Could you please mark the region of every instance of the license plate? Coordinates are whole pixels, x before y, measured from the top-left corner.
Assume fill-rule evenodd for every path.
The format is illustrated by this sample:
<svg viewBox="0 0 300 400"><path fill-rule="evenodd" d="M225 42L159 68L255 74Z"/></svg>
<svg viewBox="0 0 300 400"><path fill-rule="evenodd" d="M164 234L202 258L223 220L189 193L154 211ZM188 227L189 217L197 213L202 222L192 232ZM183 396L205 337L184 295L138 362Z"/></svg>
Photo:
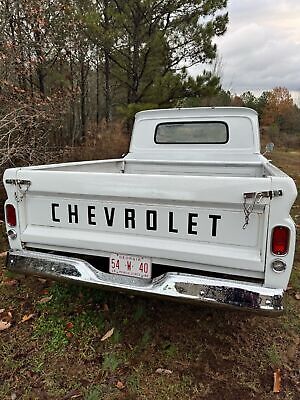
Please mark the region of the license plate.
<svg viewBox="0 0 300 400"><path fill-rule="evenodd" d="M151 259L146 257L140 256L136 256L120 254L111 254L110 258L109 267L109 271L110 273L135 277L146 279L151 279L151 274L152 266Z"/></svg>

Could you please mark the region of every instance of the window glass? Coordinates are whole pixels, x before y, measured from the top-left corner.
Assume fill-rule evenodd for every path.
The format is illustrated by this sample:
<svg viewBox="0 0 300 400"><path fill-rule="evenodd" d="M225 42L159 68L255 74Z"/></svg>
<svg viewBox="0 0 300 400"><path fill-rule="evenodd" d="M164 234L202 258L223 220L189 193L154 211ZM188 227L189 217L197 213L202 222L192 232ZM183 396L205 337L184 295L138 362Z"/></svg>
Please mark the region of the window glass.
<svg viewBox="0 0 300 400"><path fill-rule="evenodd" d="M174 144L178 143L197 144L225 144L228 140L228 126L223 122L193 122L191 123L183 122L181 123L164 123L160 124L156 127L155 142L159 144Z"/></svg>

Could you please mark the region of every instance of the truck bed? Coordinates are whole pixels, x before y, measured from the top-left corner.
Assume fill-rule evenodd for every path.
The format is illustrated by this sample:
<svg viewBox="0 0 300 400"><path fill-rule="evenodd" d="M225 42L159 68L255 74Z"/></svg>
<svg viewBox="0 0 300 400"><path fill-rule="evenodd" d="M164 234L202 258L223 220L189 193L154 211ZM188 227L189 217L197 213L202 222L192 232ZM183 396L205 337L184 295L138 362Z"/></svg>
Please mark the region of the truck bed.
<svg viewBox="0 0 300 400"><path fill-rule="evenodd" d="M177 163L169 164L155 162L151 166L151 174L145 172L150 163L119 160L70 165L27 168L18 170L17 177L19 181L30 182L30 186L19 203L21 238L26 248L49 249L54 246L60 252L73 252L107 257L114 252L150 256L155 264L170 265L197 270L208 270L236 275L245 275L263 279L269 200L265 198L255 206L247 229L243 229L245 218L243 202L244 193L262 191L267 192L272 189L271 177L255 177L246 175L250 170L249 166L237 165L231 167L231 174L221 173L212 180L210 175L201 169L211 167L200 163L190 163L191 170L181 169ZM153 218L153 212L157 220L157 226L154 230L146 225L146 218ZM246 172L243 176L233 175L233 168ZM90 206L94 212L90 222L87 216ZM163 164L169 171L158 173ZM134 224L130 222L129 213L134 214ZM110 226L109 221L114 210L114 221ZM77 218L70 216L76 208ZM140 173L134 172L135 167L139 169ZM156 167L157 174L153 173ZM122 174L124 163L125 170Z"/></svg>
<svg viewBox="0 0 300 400"><path fill-rule="evenodd" d="M36 170L51 171L74 172L81 172L105 174L121 173L126 174L143 174L158 175L156 174L177 175L210 176L254 177L283 176L282 172L271 164L258 159L255 161L203 161L165 160L146 160L124 159L115 159L111 160L106 160L83 162L73 163L55 164L46 166L34 167L28 167Z"/></svg>

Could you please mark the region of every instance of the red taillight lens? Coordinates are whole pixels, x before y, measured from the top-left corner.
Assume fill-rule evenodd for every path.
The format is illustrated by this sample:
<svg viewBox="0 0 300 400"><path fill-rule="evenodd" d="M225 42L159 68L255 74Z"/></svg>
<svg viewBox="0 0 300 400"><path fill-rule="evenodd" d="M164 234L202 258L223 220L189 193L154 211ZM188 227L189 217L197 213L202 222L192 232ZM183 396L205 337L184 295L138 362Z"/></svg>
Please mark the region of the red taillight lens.
<svg viewBox="0 0 300 400"><path fill-rule="evenodd" d="M14 227L16 226L16 221L17 223L16 216L16 212L15 207L11 204L7 204L6 207L6 220L9 226Z"/></svg>
<svg viewBox="0 0 300 400"><path fill-rule="evenodd" d="M283 255L287 254L289 246L289 242L290 232L289 228L288 228L284 226L277 226L273 229L272 244L272 253L278 255Z"/></svg>

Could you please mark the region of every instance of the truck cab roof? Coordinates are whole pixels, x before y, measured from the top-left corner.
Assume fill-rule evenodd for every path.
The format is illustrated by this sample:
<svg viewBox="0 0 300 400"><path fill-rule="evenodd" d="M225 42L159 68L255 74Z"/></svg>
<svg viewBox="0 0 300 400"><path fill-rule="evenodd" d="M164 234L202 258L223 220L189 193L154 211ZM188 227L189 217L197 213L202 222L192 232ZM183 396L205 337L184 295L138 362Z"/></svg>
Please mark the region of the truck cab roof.
<svg viewBox="0 0 300 400"><path fill-rule="evenodd" d="M179 159L202 160L225 160L257 161L261 157L260 152L260 146L258 117L257 112L249 108L241 107L200 107L196 108L181 108L140 111L136 115L128 158L145 159ZM214 123L217 130L222 123L227 128L227 140L222 141L206 140L202 143L198 141L188 141L185 136L189 131L192 138L198 126L203 132L207 126L215 138ZM177 137L181 130L183 140L165 140L161 142L157 140L157 132L163 125L169 139L172 137L172 130ZM209 135L209 132L205 132L204 135Z"/></svg>
<svg viewBox="0 0 300 400"><path fill-rule="evenodd" d="M258 114L255 110L249 108L243 107L231 107L205 107L183 108L161 109L157 109L142 111L138 112L135 117L135 121L139 121L145 119L162 119L166 118L175 119L179 118L208 117L243 117L252 118L256 119Z"/></svg>

